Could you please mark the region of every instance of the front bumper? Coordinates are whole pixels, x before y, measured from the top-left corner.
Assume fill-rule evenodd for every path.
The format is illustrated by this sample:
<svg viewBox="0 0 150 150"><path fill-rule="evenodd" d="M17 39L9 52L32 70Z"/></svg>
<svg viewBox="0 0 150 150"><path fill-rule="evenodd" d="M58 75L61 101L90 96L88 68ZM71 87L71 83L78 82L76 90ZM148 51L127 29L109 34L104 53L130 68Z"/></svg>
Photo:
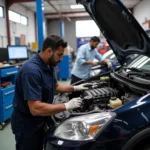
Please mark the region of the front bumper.
<svg viewBox="0 0 150 150"><path fill-rule="evenodd" d="M52 139L54 140L50 139L52 140L47 141L46 146L46 150L121 150L123 148L125 139L121 139L115 140L104 142L94 141L78 142L66 141L55 139L56 140Z"/></svg>

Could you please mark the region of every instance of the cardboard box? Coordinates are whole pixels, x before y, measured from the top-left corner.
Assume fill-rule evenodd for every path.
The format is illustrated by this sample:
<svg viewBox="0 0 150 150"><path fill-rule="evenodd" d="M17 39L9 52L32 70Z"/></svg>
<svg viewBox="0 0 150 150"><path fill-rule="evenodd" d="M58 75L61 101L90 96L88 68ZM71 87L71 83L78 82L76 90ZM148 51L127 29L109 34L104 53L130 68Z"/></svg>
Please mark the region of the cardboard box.
<svg viewBox="0 0 150 150"><path fill-rule="evenodd" d="M64 54L65 55L70 55L69 52L70 51L66 48L65 47Z"/></svg>
<svg viewBox="0 0 150 150"><path fill-rule="evenodd" d="M34 50L38 50L38 43L37 42L33 42L32 45L32 49Z"/></svg>

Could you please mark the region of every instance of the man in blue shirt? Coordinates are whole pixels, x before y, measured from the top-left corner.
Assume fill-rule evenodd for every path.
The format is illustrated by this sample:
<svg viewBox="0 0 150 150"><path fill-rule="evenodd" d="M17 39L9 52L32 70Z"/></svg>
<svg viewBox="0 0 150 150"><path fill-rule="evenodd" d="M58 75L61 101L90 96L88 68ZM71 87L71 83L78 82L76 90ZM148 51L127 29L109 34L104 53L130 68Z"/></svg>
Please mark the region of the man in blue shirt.
<svg viewBox="0 0 150 150"><path fill-rule="evenodd" d="M21 68L18 74L16 82L15 91L14 101L13 106L14 104L14 110L12 116L11 124L12 126L12 130L15 135L16 143L16 150L43 150L44 136L44 127L47 120L47 116L60 112L77 108L79 108L82 102L80 98L76 98L72 99L67 103L63 104L55 104L57 105L52 104L55 91L63 93L83 90L85 89L84 84L76 86L67 86L61 85L57 83L54 75L54 71L53 67L55 67L62 59L63 54L64 52L64 48L68 45L61 37L54 35L50 35L44 40L43 45L42 51L38 54L38 53L25 63ZM51 123L53 122L48 122Z"/></svg>
<svg viewBox="0 0 150 150"><path fill-rule="evenodd" d="M72 84L79 81L83 79L86 79L90 77L90 71L93 65L94 66L101 64L105 64L109 67L111 67L111 63L103 59L103 58L98 52L96 48L100 42L100 39L97 37L95 36L91 38L89 43L82 45L78 50L77 57L73 68L71 74L72 74L71 79L71 84ZM93 62L94 57L95 58L100 61L98 62Z"/></svg>

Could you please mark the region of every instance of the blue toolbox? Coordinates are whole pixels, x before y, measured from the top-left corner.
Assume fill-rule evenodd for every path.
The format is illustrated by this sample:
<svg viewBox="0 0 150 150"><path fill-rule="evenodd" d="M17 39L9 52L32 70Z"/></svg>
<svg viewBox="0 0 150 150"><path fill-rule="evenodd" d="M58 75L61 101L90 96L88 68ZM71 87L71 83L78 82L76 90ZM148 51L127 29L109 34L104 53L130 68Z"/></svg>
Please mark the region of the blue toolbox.
<svg viewBox="0 0 150 150"><path fill-rule="evenodd" d="M6 67L0 68L0 130L3 130L4 126L4 122L10 118L13 110L13 99L15 91L15 84L16 76L18 72L18 67L16 66L11 67L10 65L10 67Z"/></svg>

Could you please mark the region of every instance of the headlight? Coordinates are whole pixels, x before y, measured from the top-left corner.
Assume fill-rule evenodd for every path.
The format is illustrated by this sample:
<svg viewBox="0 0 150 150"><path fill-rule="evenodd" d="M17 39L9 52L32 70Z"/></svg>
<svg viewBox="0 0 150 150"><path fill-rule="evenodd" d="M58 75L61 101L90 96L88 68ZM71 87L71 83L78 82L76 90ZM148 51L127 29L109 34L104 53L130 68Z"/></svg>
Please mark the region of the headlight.
<svg viewBox="0 0 150 150"><path fill-rule="evenodd" d="M54 133L54 136L65 140L78 141L82 141L93 140L104 128L105 127L109 124L109 122L113 120L116 115L114 114L116 113L109 112L106 112L102 113L96 113L72 118L65 121L57 127Z"/></svg>

